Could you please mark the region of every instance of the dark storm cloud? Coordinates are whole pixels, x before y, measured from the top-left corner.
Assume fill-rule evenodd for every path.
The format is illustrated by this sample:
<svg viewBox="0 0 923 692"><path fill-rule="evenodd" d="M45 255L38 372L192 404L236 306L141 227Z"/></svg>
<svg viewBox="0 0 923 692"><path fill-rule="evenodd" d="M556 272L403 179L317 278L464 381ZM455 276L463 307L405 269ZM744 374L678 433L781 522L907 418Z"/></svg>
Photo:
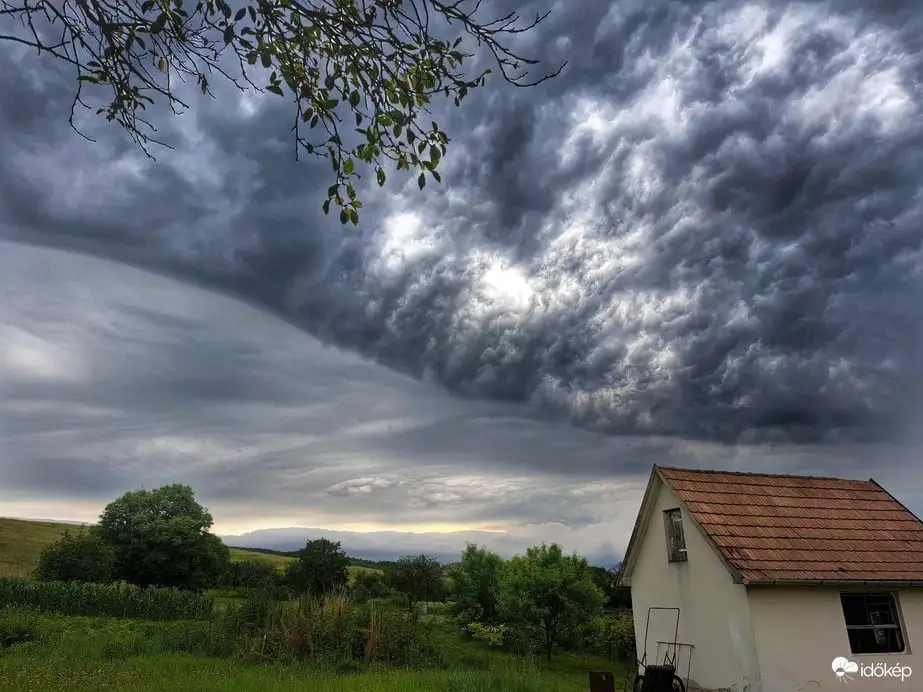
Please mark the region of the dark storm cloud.
<svg viewBox="0 0 923 692"><path fill-rule="evenodd" d="M599 2L561 3L547 23L522 46L544 50L550 67L564 57L571 63L562 77L530 91L490 87L461 109L440 114L454 140L441 189L421 194L398 178L384 191L370 190L361 228L344 230L317 211L327 182L325 165L291 162L287 114L275 101L238 109L232 90L166 127L181 147L151 165L102 124L89 125L99 143L81 142L66 128L67 89L32 57L10 52L4 64L3 128L18 135L0 143L1 212L20 237L39 243L89 242L93 251L199 278L274 309L311 333L467 396L531 404L584 427L611 433L745 441L901 440L915 424L921 384L921 176L923 145L919 48L923 31L912 3ZM208 400L240 398L252 385L177 372L175 383ZM429 446L426 430L414 430L405 443Z"/></svg>

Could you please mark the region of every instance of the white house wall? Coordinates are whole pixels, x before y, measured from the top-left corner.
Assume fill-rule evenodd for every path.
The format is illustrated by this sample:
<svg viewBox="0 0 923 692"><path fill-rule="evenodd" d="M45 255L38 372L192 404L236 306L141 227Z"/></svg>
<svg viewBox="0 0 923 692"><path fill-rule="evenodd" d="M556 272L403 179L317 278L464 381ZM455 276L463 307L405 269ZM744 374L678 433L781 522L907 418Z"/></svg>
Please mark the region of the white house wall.
<svg viewBox="0 0 923 692"><path fill-rule="evenodd" d="M790 692L794 690L876 692L906 692L923 689L923 588L896 590L906 646L909 653L885 655L879 654L855 655L851 653L838 589L820 586L800 587L750 587L750 609L762 680L762 692ZM902 680L892 677L864 678L858 673L852 673L853 680L839 680L832 670L832 660L838 657L844 657L861 665L883 663L889 666L907 666L916 674Z"/></svg>
<svg viewBox="0 0 923 692"><path fill-rule="evenodd" d="M637 547L637 559L630 578L632 604L639 658L644 655L645 626L649 606L680 607L679 641L692 644L690 679L705 689L758 692L758 668L746 588L735 582L698 527L684 512L683 523L688 561L669 563L663 512L680 506L672 489L655 479L659 488L656 492L653 512L643 539ZM657 641L673 641L675 613L653 611L648 638L648 663L661 662L653 660L658 648ZM685 679L688 651L685 647L679 649L678 673Z"/></svg>

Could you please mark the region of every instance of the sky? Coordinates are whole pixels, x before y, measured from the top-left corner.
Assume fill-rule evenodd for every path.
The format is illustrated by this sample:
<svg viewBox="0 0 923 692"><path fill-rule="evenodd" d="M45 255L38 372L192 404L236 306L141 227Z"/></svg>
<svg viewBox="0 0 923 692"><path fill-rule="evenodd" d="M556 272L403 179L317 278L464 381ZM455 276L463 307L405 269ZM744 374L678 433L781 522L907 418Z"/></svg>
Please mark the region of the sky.
<svg viewBox="0 0 923 692"><path fill-rule="evenodd" d="M178 117L155 110L160 136L175 146L150 160L112 123L78 111L82 139L67 124L75 78L65 67L14 44L0 45L0 424L0 515L92 521L106 503L127 490L188 482L215 516L215 531L243 543L294 547L307 536L332 535L357 554L456 553L470 540L509 554L552 539L597 561L617 560L627 543L652 464L876 478L916 511L923 511L920 418L923 328L923 17L912 2L540 1L522 5L524 17L549 8L549 19L515 44L550 69L568 61L561 76L529 90L490 81L461 105L437 101L432 114L452 139L441 167L443 183L418 190L414 179L391 175L385 188L362 184L363 220L347 229L320 211L330 179L328 162L294 161L290 103L216 84L215 99L190 97L194 108Z"/></svg>

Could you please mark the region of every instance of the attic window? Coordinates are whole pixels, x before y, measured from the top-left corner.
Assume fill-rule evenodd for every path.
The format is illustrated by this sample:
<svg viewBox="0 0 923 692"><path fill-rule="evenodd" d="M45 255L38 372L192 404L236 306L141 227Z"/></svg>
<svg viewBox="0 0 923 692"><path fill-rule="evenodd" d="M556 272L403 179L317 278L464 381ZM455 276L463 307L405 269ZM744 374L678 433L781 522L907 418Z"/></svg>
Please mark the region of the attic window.
<svg viewBox="0 0 923 692"><path fill-rule="evenodd" d="M900 653L905 650L903 635L897 613L897 603L893 593L841 593L841 601L852 654Z"/></svg>
<svg viewBox="0 0 923 692"><path fill-rule="evenodd" d="M687 554L683 528L681 511L678 507L664 512L669 562L678 562L687 560Z"/></svg>

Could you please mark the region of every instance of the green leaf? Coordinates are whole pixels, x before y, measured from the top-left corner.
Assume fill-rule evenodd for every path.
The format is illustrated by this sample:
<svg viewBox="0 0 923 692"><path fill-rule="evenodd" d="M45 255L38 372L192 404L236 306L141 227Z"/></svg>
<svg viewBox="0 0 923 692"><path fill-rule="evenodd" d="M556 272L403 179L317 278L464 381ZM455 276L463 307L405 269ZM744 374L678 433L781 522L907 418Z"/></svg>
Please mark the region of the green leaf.
<svg viewBox="0 0 923 692"><path fill-rule="evenodd" d="M379 186L383 186L386 181L386 174L383 168L377 168L377 181Z"/></svg>
<svg viewBox="0 0 923 692"><path fill-rule="evenodd" d="M343 171L345 175L351 175L354 170L354 162L352 158L347 158L344 164Z"/></svg>
<svg viewBox="0 0 923 692"><path fill-rule="evenodd" d="M271 65L271 55L267 48L263 48L261 51L261 59L263 67L268 69Z"/></svg>
<svg viewBox="0 0 923 692"><path fill-rule="evenodd" d="M247 12L247 8L243 8L239 10L238 11L234 17L234 21L237 22L241 21L245 16Z"/></svg>
<svg viewBox="0 0 923 692"><path fill-rule="evenodd" d="M153 35L160 33L164 29L167 19L166 13L161 13L154 21L151 25L150 29L150 33Z"/></svg>
<svg viewBox="0 0 923 692"><path fill-rule="evenodd" d="M434 170L432 171L431 172L432 176L434 177L436 181L441 183L441 176L439 172Z"/></svg>
<svg viewBox="0 0 923 692"><path fill-rule="evenodd" d="M349 99L351 106L356 107L358 106L361 98L358 90L355 90L350 94Z"/></svg>
<svg viewBox="0 0 923 692"><path fill-rule="evenodd" d="M354 209L349 209L349 216L351 221L354 226L358 224L359 216L357 211L353 208Z"/></svg>
<svg viewBox="0 0 923 692"><path fill-rule="evenodd" d="M429 153L430 153L430 158L433 163L437 163L440 159L440 151L435 145L431 145Z"/></svg>
<svg viewBox="0 0 923 692"><path fill-rule="evenodd" d="M420 173L420 174L417 181L419 189L422 190L425 186L426 182L424 173Z"/></svg>
<svg viewBox="0 0 923 692"><path fill-rule="evenodd" d="M346 209L347 208L342 208L340 214L340 221L342 224L346 224L349 220L349 214Z"/></svg>
<svg viewBox="0 0 923 692"><path fill-rule="evenodd" d="M280 96L284 96L283 90L276 84L271 84L266 87L266 90L272 93L276 94Z"/></svg>
<svg viewBox="0 0 923 692"><path fill-rule="evenodd" d="M228 25L224 30L223 37L225 44L229 44L233 41L234 37L234 30L232 25Z"/></svg>
<svg viewBox="0 0 923 692"><path fill-rule="evenodd" d="M330 205L331 201L332 200L328 199L323 203L323 211L325 215L329 214Z"/></svg>

